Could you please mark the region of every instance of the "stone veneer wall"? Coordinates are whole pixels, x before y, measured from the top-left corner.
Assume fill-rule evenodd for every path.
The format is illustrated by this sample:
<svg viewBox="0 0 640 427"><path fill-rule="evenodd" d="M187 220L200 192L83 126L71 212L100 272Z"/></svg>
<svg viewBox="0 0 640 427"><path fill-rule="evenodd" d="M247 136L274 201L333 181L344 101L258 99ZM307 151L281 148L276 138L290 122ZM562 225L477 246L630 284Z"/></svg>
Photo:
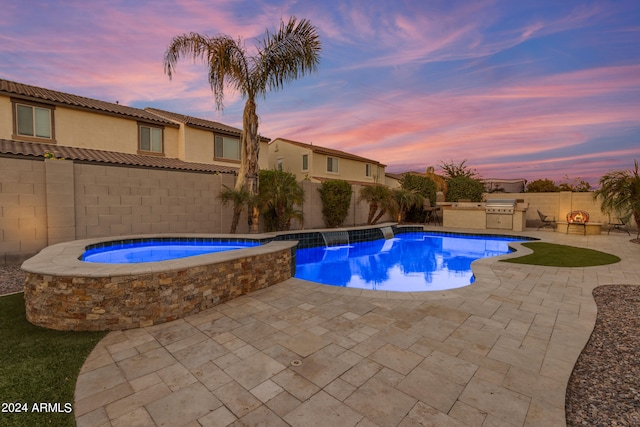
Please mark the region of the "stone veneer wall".
<svg viewBox="0 0 640 427"><path fill-rule="evenodd" d="M27 320L35 325L58 330L121 330L149 326L174 320L193 314L244 294L276 284L293 276L295 267L294 248L288 248L272 252L243 257L229 261L158 273L109 277L75 277L46 275L26 272L25 299Z"/></svg>

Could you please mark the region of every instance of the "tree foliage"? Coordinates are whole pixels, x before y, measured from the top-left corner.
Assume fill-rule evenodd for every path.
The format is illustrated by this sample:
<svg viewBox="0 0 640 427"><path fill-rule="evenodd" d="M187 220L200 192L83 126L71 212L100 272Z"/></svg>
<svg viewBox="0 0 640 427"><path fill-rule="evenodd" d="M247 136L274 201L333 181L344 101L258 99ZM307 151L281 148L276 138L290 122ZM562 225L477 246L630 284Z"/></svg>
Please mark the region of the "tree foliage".
<svg viewBox="0 0 640 427"><path fill-rule="evenodd" d="M558 185L559 191L585 192L593 191L592 190L590 183L580 179L579 177L572 180L566 174L563 181Z"/></svg>
<svg viewBox="0 0 640 427"><path fill-rule="evenodd" d="M480 176L476 170L471 168L466 165L467 160L465 159L458 164L457 164L452 160L448 163L441 162L439 165L443 171L448 181L459 176L463 176L471 178L480 178Z"/></svg>
<svg viewBox="0 0 640 427"><path fill-rule="evenodd" d="M468 199L474 202L481 202L483 197L484 187L483 183L478 180L465 175L460 175L448 180L448 190L446 198L447 201L457 201L460 199Z"/></svg>
<svg viewBox="0 0 640 427"><path fill-rule="evenodd" d="M528 183L526 189L527 192L556 192L560 191L559 187L555 185L555 182L549 179L538 179Z"/></svg>
<svg viewBox="0 0 640 427"><path fill-rule="evenodd" d="M205 34L192 33L180 35L173 38L164 55L164 69L169 78L173 77L177 63L182 56L191 57L195 62L199 60L206 65L210 86L213 92L217 109L223 109L225 85L238 92L246 99L243 115L243 125L241 139L241 163L236 188L246 187L252 197L258 193L258 157L260 146L256 100L258 96L265 96L269 91L282 89L286 84L317 69L320 59L321 45L317 28L304 19L298 21L296 17L291 17L287 23L281 21L279 30L272 34L267 30L264 38L256 47L256 54L250 55L241 40L235 40L226 34L212 37ZM250 232L257 232L259 211L257 206L250 206Z"/></svg>
<svg viewBox="0 0 640 427"><path fill-rule="evenodd" d="M276 231L289 230L293 219L303 221L303 212L298 208L304 204L304 191L292 173L276 170L261 170L259 174L259 180L260 186L257 204L265 220L265 231Z"/></svg>
<svg viewBox="0 0 640 427"><path fill-rule="evenodd" d="M325 226L331 228L341 226L347 217L351 201L353 191L352 187L348 182L341 180L331 180L323 182L318 190L320 193L323 205L322 212Z"/></svg>
<svg viewBox="0 0 640 427"><path fill-rule="evenodd" d="M403 175L402 179L400 181L402 189L412 191L420 195L422 199L419 204L414 204L408 207L405 213L405 218L407 222L423 222L425 215L422 205L424 199L429 199L431 206L435 206L436 200L437 184L433 179L427 176L407 173Z"/></svg>
<svg viewBox="0 0 640 427"><path fill-rule="evenodd" d="M634 161L634 169L630 170L619 170L610 172L601 177L599 182L600 188L593 193L594 199L601 199L601 209L603 213L614 214L621 218L632 214L637 225L640 229L640 178L638 160Z"/></svg>
<svg viewBox="0 0 640 427"><path fill-rule="evenodd" d="M430 166L426 168L425 176L430 179L434 181L436 188L436 192L440 191L446 195L447 190L447 186L446 179L440 175L436 174L434 166Z"/></svg>

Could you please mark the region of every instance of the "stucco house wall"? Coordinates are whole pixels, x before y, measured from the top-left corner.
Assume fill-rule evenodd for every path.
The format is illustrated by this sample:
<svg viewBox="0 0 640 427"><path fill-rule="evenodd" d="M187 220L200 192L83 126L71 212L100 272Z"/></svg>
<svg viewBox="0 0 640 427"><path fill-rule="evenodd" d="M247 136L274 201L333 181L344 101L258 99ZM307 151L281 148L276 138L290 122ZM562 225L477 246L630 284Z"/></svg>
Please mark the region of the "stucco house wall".
<svg viewBox="0 0 640 427"><path fill-rule="evenodd" d="M13 124L12 123L12 119L11 102L9 97L5 97L0 94L0 138L10 139L12 135Z"/></svg>
<svg viewBox="0 0 640 427"><path fill-rule="evenodd" d="M378 183L385 184L385 165L375 160L365 158L341 151L285 139L278 138L269 143L269 169L276 169L280 167L285 171L293 173L298 181L307 180L314 182L320 182L324 180L337 179L348 181L354 184L371 184ZM328 157L336 159L338 163L337 172L328 171L327 162ZM303 170L303 155L308 155L308 170ZM366 175L366 164L370 165L371 171L371 176Z"/></svg>
<svg viewBox="0 0 640 427"><path fill-rule="evenodd" d="M51 144L51 151L55 153L55 146L62 146L95 149L125 153L137 153L139 148L139 123L163 129L163 153L165 157L178 158L178 126L172 122L150 114L142 110L120 105L8 81L0 79L0 139L37 142ZM15 110L13 102L50 109L52 133L51 138L28 137L15 134Z"/></svg>
<svg viewBox="0 0 640 427"><path fill-rule="evenodd" d="M182 150L180 159L190 162L206 163L214 165L240 167L240 161L216 157L215 148L215 136L223 136L235 138L240 144L242 130L220 123L154 108L146 108L145 111L172 122L180 127L178 140ZM268 157L269 139L264 137L260 137L260 149L258 155L258 164L260 169L268 168L269 161Z"/></svg>
<svg viewBox="0 0 640 427"><path fill-rule="evenodd" d="M282 142L276 140L269 144L268 153L268 169L276 169L282 164L282 170L296 175L296 180L301 181L306 179L310 179L310 172L314 169L313 162L313 152L308 148ZM303 170L302 155L308 155L309 162L307 170Z"/></svg>
<svg viewBox="0 0 640 427"><path fill-rule="evenodd" d="M57 106L55 112L55 133L57 144L61 145L84 148L96 149L134 154L138 152L139 139L138 135L139 129L137 120L131 120L116 116L101 114L90 111L78 110ZM171 126L163 126L163 142L164 156L171 158L181 158L179 143L179 128Z"/></svg>
<svg viewBox="0 0 640 427"><path fill-rule="evenodd" d="M158 154L146 152L140 154L179 159L184 161L239 168L239 161L214 158L214 135L225 135L240 139L241 130L224 124L150 108L144 110L64 93L0 79L0 139L37 142L51 144L51 152L56 153L56 146L62 146L92 149L131 154L139 153L139 124L162 128L163 152ZM14 135L14 106L11 99L17 102L23 102L27 105L43 106L52 109L53 139L37 138ZM259 158L259 168L268 168L268 138L262 137Z"/></svg>
<svg viewBox="0 0 640 427"><path fill-rule="evenodd" d="M214 139L216 134L211 131L188 126L181 126L180 132L184 134L184 155L183 160L190 162L200 162L209 163L215 165L240 167L240 161L232 161L216 159L214 149ZM269 161L269 143L263 140L260 145L260 149L258 157L259 169L267 169Z"/></svg>

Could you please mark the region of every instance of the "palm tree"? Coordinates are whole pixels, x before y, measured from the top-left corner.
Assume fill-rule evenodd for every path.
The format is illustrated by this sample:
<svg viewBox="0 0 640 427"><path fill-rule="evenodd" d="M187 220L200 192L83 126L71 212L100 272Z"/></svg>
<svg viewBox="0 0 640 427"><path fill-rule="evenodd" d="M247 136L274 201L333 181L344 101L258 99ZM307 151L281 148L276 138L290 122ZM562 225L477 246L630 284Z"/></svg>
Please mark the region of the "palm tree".
<svg viewBox="0 0 640 427"><path fill-rule="evenodd" d="M282 20L279 30L272 35L267 31L264 39L256 46L257 52L250 56L241 40L237 41L226 35L212 37L195 33L185 34L174 37L165 53L164 62L165 73L171 78L181 56L192 56L194 61L201 59L208 67L209 83L214 94L217 109L223 109L224 88L227 84L233 89L239 91L246 100L243 115L243 124L241 140L241 163L235 188L245 187L253 197L258 193L258 157L259 149L258 116L256 110L256 97L265 96L268 91L280 89L286 84L308 73L316 70L319 63L321 47L317 28L305 19L298 21L296 17L291 17L286 25ZM259 211L256 205L250 207L250 232L257 232Z"/></svg>
<svg viewBox="0 0 640 427"><path fill-rule="evenodd" d="M360 191L360 195L359 200L369 202L369 210L367 224L371 225L376 223L386 212L393 209L393 201L390 189L383 185L378 184L370 186L364 186Z"/></svg>
<svg viewBox="0 0 640 427"><path fill-rule="evenodd" d="M233 215L230 233L235 234L243 208L250 204L252 196L246 188L232 189L223 184L224 189L218 196L224 206L231 202L233 206Z"/></svg>
<svg viewBox="0 0 640 427"><path fill-rule="evenodd" d="M402 188L396 188L391 191L395 203L392 213L397 214L397 219L398 223L403 223L406 212L413 207L422 207L424 197L415 191Z"/></svg>
<svg viewBox="0 0 640 427"><path fill-rule="evenodd" d="M621 170L610 172L601 177L599 183L601 187L594 192L594 199L602 198L601 209L603 213L619 213L621 217L631 214L635 218L636 226L639 227L637 238L640 234L640 178L638 161L634 160L635 168L632 170Z"/></svg>
<svg viewBox="0 0 640 427"><path fill-rule="evenodd" d="M260 173L260 190L257 204L265 217L265 224L267 231L278 231L290 229L291 219L303 220L302 210L296 209L296 205L301 206L304 202L304 191L292 173L276 170L262 170Z"/></svg>

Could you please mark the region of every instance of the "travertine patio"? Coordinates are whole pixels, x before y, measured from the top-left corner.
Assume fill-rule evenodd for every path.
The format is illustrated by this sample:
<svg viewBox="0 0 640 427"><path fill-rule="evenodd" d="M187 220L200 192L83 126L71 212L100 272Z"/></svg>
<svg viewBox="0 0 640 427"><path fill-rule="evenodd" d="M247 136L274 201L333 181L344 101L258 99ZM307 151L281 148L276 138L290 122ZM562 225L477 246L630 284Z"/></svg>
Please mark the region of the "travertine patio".
<svg viewBox="0 0 640 427"><path fill-rule="evenodd" d="M218 426L229 425L358 426L458 425L463 426L553 426L565 424L564 406L566 385L575 362L593 329L597 310L590 292L597 286L607 284L640 284L640 245L630 243L627 234L580 236L546 231L518 233L541 238L546 241L593 248L621 256L620 264L585 268L555 268L503 263L494 258L478 261L473 265L477 280L472 286L447 292L397 293L355 290L328 286L292 279L180 320L147 328L109 333L86 360L76 386L74 410L78 426ZM523 247L511 257L529 252Z"/></svg>

